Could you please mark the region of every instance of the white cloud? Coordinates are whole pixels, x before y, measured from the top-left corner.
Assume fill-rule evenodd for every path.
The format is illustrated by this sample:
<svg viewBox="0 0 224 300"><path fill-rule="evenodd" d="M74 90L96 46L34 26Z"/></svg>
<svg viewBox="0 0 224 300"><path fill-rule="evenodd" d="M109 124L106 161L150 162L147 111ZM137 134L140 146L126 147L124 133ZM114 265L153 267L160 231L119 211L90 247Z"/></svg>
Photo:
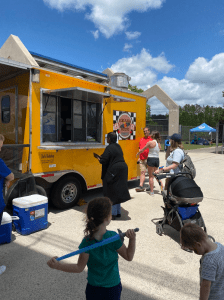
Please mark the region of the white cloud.
<svg viewBox="0 0 224 300"><path fill-rule="evenodd" d="M128 52L130 52L130 49L134 46L131 44L125 43L123 50L123 51Z"/></svg>
<svg viewBox="0 0 224 300"><path fill-rule="evenodd" d="M186 74L186 78L191 81L194 82L200 83L204 83L208 85L216 85L224 82L224 53L221 53L216 55L209 61L206 59L202 57L197 58L190 66L189 69Z"/></svg>
<svg viewBox="0 0 224 300"><path fill-rule="evenodd" d="M136 31L134 32L125 32L127 39L131 40L132 39L137 39L141 34L141 32Z"/></svg>
<svg viewBox="0 0 224 300"><path fill-rule="evenodd" d="M224 68L224 53L221 53L214 56L210 61L202 57L197 58L190 66L186 74L185 79L179 80L175 78L163 77L164 78L156 83L179 105L183 106L186 104L198 104L202 106L204 105L215 106L223 106L224 103L222 95L224 78L223 70Z"/></svg>
<svg viewBox="0 0 224 300"><path fill-rule="evenodd" d="M111 66L111 69L115 72L123 72L132 78L131 83L132 85L136 85L140 88L144 89L144 90L148 88L152 85L157 81L157 73L159 72L167 74L174 66L170 64L165 58L164 54L159 55L159 56L154 58L147 50L143 48L140 54L134 55L130 57L121 59Z"/></svg>
<svg viewBox="0 0 224 300"><path fill-rule="evenodd" d="M82 10L90 9L90 13L86 14L86 18L92 21L97 29L107 38L109 38L113 35L125 30L129 25L127 16L130 12L134 11L141 12L145 12L150 9L157 9L161 8L165 0L128 0L130 1L122 0L43 0L45 4L60 11L69 10L81 11Z"/></svg>
<svg viewBox="0 0 224 300"><path fill-rule="evenodd" d="M91 32L96 40L97 39L99 38L99 30L95 30L97 31L91 31Z"/></svg>
<svg viewBox="0 0 224 300"><path fill-rule="evenodd" d="M193 104L216 106L223 106L224 102L222 95L224 78L224 72L222 71L224 68L224 53L216 54L210 61L202 57L196 59L190 66L184 79L180 80L172 77L165 76L160 80L157 79L158 73L168 74L174 66L169 63L163 54L157 57L152 57L148 51L144 49L142 49L141 53L128 58L122 58L110 67L116 72L124 72L132 78L130 82L133 85L137 85L138 88L145 90L155 84L159 85L178 105L183 106L186 104ZM168 112L164 105L157 99L153 96L148 102L151 106L153 114L165 113Z"/></svg>

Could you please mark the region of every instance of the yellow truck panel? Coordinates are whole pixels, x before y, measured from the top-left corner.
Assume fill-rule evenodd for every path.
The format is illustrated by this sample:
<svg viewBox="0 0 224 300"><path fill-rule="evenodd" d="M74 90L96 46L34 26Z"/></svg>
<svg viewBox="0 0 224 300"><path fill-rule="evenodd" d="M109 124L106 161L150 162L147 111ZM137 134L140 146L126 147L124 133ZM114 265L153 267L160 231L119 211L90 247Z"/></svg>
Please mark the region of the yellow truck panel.
<svg viewBox="0 0 224 300"><path fill-rule="evenodd" d="M118 141L123 151L125 160L128 166L128 180L136 180L139 175L136 155L140 138L143 136L143 131L146 121L146 99L143 95L131 92L127 89L108 85L109 79L103 74L99 75L83 70L83 78L87 74L91 79L80 78L77 74L73 75L63 74L64 71L56 71L42 67L23 66L19 64L15 68L14 64L0 58L0 90L1 112L0 131L6 138L5 143L6 155L15 155L10 152L11 147L15 146L17 158L21 161L11 166L20 179L20 174L32 173L38 185L38 192L45 193L44 188L48 193L55 205L60 208L69 208L77 202L82 191L102 186L101 175L101 165L93 156L94 152L101 155L106 147L106 133L116 130L118 137ZM1 65L7 65L10 72L14 71L14 77L1 79ZM22 68L27 70L21 72L17 72Z"/></svg>

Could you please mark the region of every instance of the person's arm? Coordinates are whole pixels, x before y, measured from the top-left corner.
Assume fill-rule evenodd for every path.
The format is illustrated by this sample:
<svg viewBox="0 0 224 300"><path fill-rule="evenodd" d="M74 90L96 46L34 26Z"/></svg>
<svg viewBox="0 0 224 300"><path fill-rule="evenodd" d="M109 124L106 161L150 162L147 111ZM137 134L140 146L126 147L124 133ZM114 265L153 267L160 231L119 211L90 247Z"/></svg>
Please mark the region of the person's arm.
<svg viewBox="0 0 224 300"><path fill-rule="evenodd" d="M162 172L168 173L172 168L173 170L177 168L179 164L180 163L173 162L170 166L166 167L164 167L161 169L156 170L156 171L153 173L158 174Z"/></svg>
<svg viewBox="0 0 224 300"><path fill-rule="evenodd" d="M146 143L145 147L144 147L135 155L137 156L142 153L147 149L150 148L154 148L156 146L156 142L154 141L150 141Z"/></svg>
<svg viewBox="0 0 224 300"><path fill-rule="evenodd" d="M10 181L13 181L14 179L14 175L15 174L11 173L9 175L5 177L5 182L7 189L9 187Z"/></svg>
<svg viewBox="0 0 224 300"><path fill-rule="evenodd" d="M170 166L166 167L165 167L161 170L164 172L168 172L172 169L176 169L178 167L179 163L175 162L173 162Z"/></svg>
<svg viewBox="0 0 224 300"><path fill-rule="evenodd" d="M212 282L204 279L203 279L201 283L200 290L200 300L208 300L209 298L211 283Z"/></svg>
<svg viewBox="0 0 224 300"><path fill-rule="evenodd" d="M104 152L101 156L99 160L100 163L103 164L108 164L110 160L111 154L109 147L111 145L108 145L105 150Z"/></svg>
<svg viewBox="0 0 224 300"><path fill-rule="evenodd" d="M132 261L134 256L136 243L136 232L135 234L134 230L129 229L126 233L126 237L130 238L129 239L129 243L128 248L124 244L117 250L118 254L124 258L124 259L128 261Z"/></svg>
<svg viewBox="0 0 224 300"><path fill-rule="evenodd" d="M89 254L87 253L81 253L79 256L77 264L72 264L62 263L56 260L57 257L54 257L50 259L47 263L50 268L58 270L65 272L72 273L81 273L84 269L86 266L89 258Z"/></svg>
<svg viewBox="0 0 224 300"><path fill-rule="evenodd" d="M160 150L162 149L161 145L162 144L158 143L158 146Z"/></svg>

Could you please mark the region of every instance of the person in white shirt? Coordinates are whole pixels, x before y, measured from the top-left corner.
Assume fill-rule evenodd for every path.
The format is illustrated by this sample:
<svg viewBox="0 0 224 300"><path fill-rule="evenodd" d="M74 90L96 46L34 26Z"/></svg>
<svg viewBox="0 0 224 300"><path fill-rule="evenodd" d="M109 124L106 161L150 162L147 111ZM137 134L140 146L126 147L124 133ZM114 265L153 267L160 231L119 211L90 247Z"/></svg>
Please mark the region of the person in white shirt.
<svg viewBox="0 0 224 300"><path fill-rule="evenodd" d="M141 149L137 154L138 155L140 154L147 149L149 149L148 157L147 161L149 178L149 187L145 190L148 191L151 196L154 196L154 190L153 192L154 183L154 179L153 172L154 172L158 169L159 165L159 154L161 147L160 141L161 139L160 135L158 131L153 131L151 134L152 141L147 142L146 146Z"/></svg>

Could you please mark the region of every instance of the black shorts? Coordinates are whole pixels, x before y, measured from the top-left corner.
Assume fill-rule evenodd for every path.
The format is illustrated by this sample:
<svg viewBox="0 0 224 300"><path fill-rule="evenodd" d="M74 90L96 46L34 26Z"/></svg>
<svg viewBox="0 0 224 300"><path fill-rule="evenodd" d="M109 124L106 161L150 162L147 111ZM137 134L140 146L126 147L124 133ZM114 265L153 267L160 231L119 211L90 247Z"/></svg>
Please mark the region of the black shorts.
<svg viewBox="0 0 224 300"><path fill-rule="evenodd" d="M159 158L149 157L148 157L147 161L147 165L151 167L155 167L158 168L159 166Z"/></svg>

